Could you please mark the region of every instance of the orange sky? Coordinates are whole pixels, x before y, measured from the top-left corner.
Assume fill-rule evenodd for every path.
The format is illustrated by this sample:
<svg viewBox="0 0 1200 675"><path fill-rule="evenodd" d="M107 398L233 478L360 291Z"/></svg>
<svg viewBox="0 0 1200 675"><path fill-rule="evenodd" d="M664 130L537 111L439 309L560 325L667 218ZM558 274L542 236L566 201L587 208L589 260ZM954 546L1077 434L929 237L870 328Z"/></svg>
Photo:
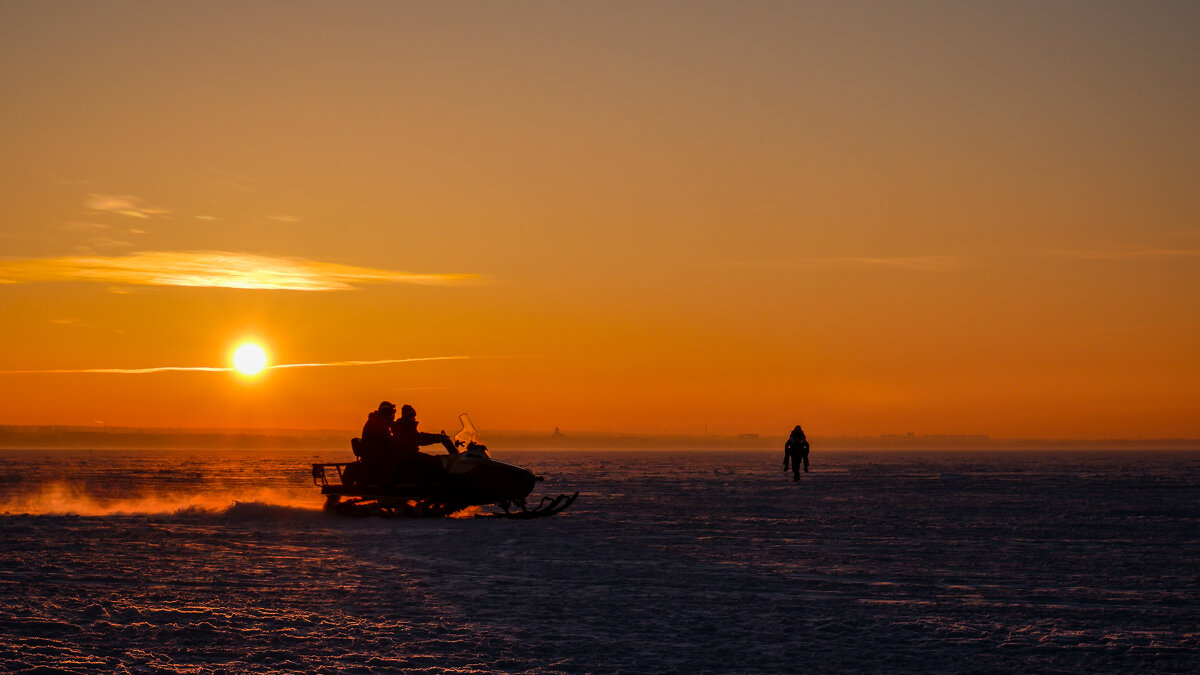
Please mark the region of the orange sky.
<svg viewBox="0 0 1200 675"><path fill-rule="evenodd" d="M468 410L480 428L781 434L799 422L813 435L981 433L1004 437L1200 437L1200 7L1194 3L729 2L615 3L6 2L0 13L0 371L226 367L237 343L257 339L275 364L323 364L451 356L461 359L267 370L253 379L228 372L0 373L0 424L103 424L129 426L356 428L381 398L416 405L425 428L457 429L456 414Z"/></svg>

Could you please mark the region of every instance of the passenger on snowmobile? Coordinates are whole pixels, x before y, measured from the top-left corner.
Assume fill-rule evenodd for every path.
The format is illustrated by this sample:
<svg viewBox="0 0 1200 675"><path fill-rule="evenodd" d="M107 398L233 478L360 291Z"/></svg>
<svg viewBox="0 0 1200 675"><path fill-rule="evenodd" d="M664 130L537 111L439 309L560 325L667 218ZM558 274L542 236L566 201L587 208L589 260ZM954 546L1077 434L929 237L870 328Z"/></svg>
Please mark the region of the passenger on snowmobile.
<svg viewBox="0 0 1200 675"><path fill-rule="evenodd" d="M381 460L391 453L393 442L392 424L394 423L396 408L390 401L382 401L377 410L370 412L363 428L359 448L363 459L368 462Z"/></svg>

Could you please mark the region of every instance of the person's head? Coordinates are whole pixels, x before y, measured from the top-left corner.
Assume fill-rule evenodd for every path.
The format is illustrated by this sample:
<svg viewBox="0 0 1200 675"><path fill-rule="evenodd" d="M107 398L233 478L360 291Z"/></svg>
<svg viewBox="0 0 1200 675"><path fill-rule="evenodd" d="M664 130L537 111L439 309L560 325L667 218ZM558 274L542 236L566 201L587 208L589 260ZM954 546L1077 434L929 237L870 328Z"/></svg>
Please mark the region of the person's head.
<svg viewBox="0 0 1200 675"><path fill-rule="evenodd" d="M380 403L377 412L388 417L394 417L396 410L396 408L394 404L388 401L384 401Z"/></svg>
<svg viewBox="0 0 1200 675"><path fill-rule="evenodd" d="M803 436L804 433L800 425L796 425L793 430L792 433L793 436Z"/></svg>
<svg viewBox="0 0 1200 675"><path fill-rule="evenodd" d="M406 404L401 407L401 419L415 419L416 415L416 410L410 405Z"/></svg>

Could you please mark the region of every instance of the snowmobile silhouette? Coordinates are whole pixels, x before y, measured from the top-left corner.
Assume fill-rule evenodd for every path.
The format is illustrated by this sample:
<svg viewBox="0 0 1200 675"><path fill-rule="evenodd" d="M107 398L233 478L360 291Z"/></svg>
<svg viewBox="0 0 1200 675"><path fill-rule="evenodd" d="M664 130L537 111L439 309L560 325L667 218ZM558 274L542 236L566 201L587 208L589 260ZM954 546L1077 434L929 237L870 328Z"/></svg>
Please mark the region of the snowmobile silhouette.
<svg viewBox="0 0 1200 675"><path fill-rule="evenodd" d="M354 438L351 442L357 461L344 463L313 463L312 479L326 497L325 512L349 516L386 516L441 517L475 506L497 506L502 511L475 515L480 517L532 518L551 516L569 507L579 493L542 497L536 506L530 507L529 496L537 482L544 479L524 468L492 459L479 441L478 432L465 413L459 416L464 429L454 436L453 447L458 452L438 457L446 471L433 475L427 474L400 475L397 480L375 474L361 456L360 439Z"/></svg>

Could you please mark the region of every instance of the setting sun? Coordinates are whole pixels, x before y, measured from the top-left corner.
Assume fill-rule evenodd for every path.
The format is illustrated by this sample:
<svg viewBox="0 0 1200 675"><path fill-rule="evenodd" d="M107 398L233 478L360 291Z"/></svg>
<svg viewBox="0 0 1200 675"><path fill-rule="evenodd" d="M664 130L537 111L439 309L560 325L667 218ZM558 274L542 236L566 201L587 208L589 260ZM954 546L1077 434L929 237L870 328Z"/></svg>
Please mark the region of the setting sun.
<svg viewBox="0 0 1200 675"><path fill-rule="evenodd" d="M234 352L232 357L234 369L244 375L255 375L261 372L267 365L267 354L261 346L253 343L247 343L239 346Z"/></svg>

